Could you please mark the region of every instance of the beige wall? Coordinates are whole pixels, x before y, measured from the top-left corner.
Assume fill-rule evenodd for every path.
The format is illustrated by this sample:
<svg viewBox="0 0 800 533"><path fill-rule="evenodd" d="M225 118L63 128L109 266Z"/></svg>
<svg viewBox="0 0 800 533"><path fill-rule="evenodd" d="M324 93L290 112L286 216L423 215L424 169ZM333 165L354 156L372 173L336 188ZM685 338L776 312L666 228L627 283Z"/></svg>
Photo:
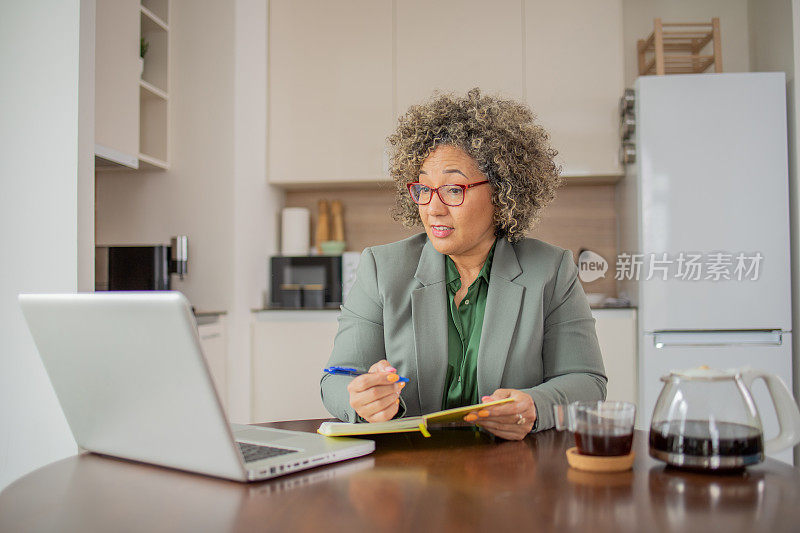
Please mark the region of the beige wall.
<svg viewBox="0 0 800 533"><path fill-rule="evenodd" d="M748 30L748 0L623 0L623 20L625 63L625 87L632 87L637 75L636 41L649 35L653 30L653 19L660 16L664 22L709 22L712 17L720 17L723 72L746 72L750 70L750 57Z"/></svg>
<svg viewBox="0 0 800 533"><path fill-rule="evenodd" d="M752 71L782 71L787 73L787 82L791 82L794 72L792 13L792 0L748 0L747 4L748 10L750 65Z"/></svg>

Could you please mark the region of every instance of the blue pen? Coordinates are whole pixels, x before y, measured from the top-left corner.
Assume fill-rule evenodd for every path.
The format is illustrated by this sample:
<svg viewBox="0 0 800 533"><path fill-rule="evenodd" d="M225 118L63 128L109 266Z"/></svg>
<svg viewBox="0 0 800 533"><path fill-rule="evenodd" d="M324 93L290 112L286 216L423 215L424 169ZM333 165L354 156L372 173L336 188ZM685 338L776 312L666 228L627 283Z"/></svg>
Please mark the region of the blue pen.
<svg viewBox="0 0 800 533"><path fill-rule="evenodd" d="M333 366L328 368L324 368L323 371L329 374L336 375L359 376L368 373L354 368L335 366ZM409 378L400 376L397 382L409 382Z"/></svg>

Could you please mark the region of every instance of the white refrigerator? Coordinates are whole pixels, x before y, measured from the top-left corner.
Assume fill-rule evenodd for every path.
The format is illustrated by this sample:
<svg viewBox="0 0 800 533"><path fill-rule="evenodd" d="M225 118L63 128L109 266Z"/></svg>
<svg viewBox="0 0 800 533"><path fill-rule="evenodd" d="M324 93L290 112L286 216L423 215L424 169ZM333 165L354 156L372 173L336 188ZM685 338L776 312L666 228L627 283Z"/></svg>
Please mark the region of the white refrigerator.
<svg viewBox="0 0 800 533"><path fill-rule="evenodd" d="M792 368L789 209L785 77L783 73L738 73L638 77L635 85L634 126L635 162L626 165L626 174L617 188L619 214L620 250L615 267L621 295L629 297L638 310L638 427L647 428L662 384L659 378L672 370L706 365L723 369L747 365L779 375L792 390ZM757 381L753 392L764 427L766 440L778 432L777 420L764 384ZM792 449L774 456L792 464Z"/></svg>

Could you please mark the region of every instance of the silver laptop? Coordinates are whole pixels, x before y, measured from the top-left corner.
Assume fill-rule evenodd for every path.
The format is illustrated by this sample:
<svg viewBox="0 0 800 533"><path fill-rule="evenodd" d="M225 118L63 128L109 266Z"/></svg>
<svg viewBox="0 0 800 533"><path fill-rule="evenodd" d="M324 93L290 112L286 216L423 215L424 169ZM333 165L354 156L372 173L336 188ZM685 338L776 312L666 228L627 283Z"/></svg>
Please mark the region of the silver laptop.
<svg viewBox="0 0 800 533"><path fill-rule="evenodd" d="M92 452L240 481L260 480L368 454L375 449L371 440L324 437L316 434L229 424L219 401L200 348L195 320L188 302L179 292L106 292L78 294L24 294L19 296L20 305L64 413L78 445Z"/></svg>

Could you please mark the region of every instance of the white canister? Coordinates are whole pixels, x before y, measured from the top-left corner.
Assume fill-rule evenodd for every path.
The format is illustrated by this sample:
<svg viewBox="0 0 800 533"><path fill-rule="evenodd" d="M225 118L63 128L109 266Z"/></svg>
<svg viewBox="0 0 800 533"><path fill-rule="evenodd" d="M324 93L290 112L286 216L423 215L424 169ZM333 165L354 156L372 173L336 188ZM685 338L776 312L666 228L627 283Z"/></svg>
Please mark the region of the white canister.
<svg viewBox="0 0 800 533"><path fill-rule="evenodd" d="M308 255L310 247L310 212L308 208L294 207L290 207L282 209L281 239L281 254L286 256L291 255Z"/></svg>

